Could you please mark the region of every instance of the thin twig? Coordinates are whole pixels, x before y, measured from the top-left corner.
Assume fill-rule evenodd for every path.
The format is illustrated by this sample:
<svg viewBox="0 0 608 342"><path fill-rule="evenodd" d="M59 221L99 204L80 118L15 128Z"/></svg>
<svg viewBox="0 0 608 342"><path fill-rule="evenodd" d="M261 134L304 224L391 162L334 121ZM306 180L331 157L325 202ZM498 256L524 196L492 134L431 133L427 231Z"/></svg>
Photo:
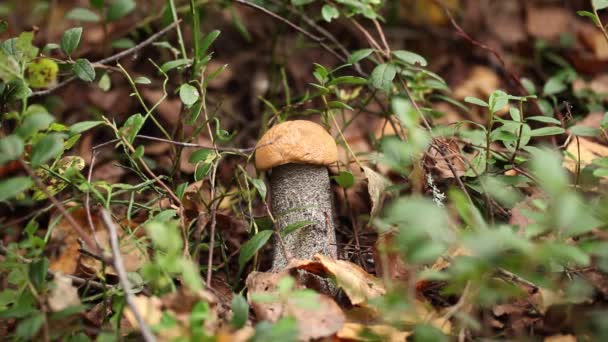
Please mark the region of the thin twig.
<svg viewBox="0 0 608 342"><path fill-rule="evenodd" d="M132 54L140 50L149 45L166 33L176 27L179 22L180 21L176 21L158 32L152 35L148 38L142 42L135 46L126 50L120 52L115 55L105 58L93 63L95 65L105 65L118 60L124 57ZM66 85L77 78L77 77L73 76L65 80L50 88L43 90L30 93L30 97L47 95L60 88Z"/></svg>
<svg viewBox="0 0 608 342"><path fill-rule="evenodd" d="M311 39L317 42L325 41L323 37L319 37L311 33L287 19L263 7L245 0L233 0L234 2L253 8L262 12L265 14L285 23L306 36Z"/></svg>
<svg viewBox="0 0 608 342"><path fill-rule="evenodd" d="M133 297L132 290L120 251L117 229L109 213L106 209L101 209L101 217L109 232L110 238L110 242L113 258L113 265L118 275L120 283L124 291L126 301L130 309L138 322L139 328L145 341L150 342L156 341L156 338L137 307Z"/></svg>

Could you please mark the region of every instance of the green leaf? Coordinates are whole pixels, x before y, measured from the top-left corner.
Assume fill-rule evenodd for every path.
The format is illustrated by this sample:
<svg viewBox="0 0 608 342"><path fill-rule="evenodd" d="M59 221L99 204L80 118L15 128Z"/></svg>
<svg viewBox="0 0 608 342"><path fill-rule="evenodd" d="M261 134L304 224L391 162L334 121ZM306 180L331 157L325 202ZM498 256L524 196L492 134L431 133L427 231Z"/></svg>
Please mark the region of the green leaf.
<svg viewBox="0 0 608 342"><path fill-rule="evenodd" d="M66 19L72 20L76 20L86 22L99 22L100 18L98 14L86 8L77 7L69 11L66 15Z"/></svg>
<svg viewBox="0 0 608 342"><path fill-rule="evenodd" d="M544 127L532 130L530 133L530 135L535 137L557 135L565 133L564 129L560 127L550 126L552 127Z"/></svg>
<svg viewBox="0 0 608 342"><path fill-rule="evenodd" d="M604 115L604 116L601 123L600 122L600 127L604 129L608 129L608 113L607 111Z"/></svg>
<svg viewBox="0 0 608 342"><path fill-rule="evenodd" d="M327 85L330 86L340 84L358 85L362 85L367 83L367 79L361 77L349 76L340 76L342 77L337 77L331 80Z"/></svg>
<svg viewBox="0 0 608 342"><path fill-rule="evenodd" d="M36 261L29 264L29 271L28 269L29 278L32 283L37 289L41 289L46 279L48 271L49 262L47 258L43 258L40 260Z"/></svg>
<svg viewBox="0 0 608 342"><path fill-rule="evenodd" d="M338 9L331 5L330 5L325 4L322 8L322 9L321 13L324 20L329 23L330 22L334 19L338 18L340 14L338 10Z"/></svg>
<svg viewBox="0 0 608 342"><path fill-rule="evenodd" d="M64 141L60 134L49 134L45 136L36 143L32 149L30 160L33 167L37 167L60 154L63 150L64 144L63 146Z"/></svg>
<svg viewBox="0 0 608 342"><path fill-rule="evenodd" d="M68 55L71 55L75 51L79 44L83 30L83 27L76 27L66 30L61 38L61 42L60 44L62 51Z"/></svg>
<svg viewBox="0 0 608 342"><path fill-rule="evenodd" d="M208 161L209 156L213 155L214 151L211 149L207 149L203 148L205 149L200 149L192 153L189 159L189 163L195 164L199 162L203 162Z"/></svg>
<svg viewBox="0 0 608 342"><path fill-rule="evenodd" d="M90 62L86 59L78 59L73 65L73 70L77 77L87 82L91 82L95 80L95 70Z"/></svg>
<svg viewBox="0 0 608 342"><path fill-rule="evenodd" d="M232 310L232 318L230 323L233 328L238 330L243 327L246 323L248 319L249 313L249 306L246 299L241 295L235 295L232 300L231 306Z"/></svg>
<svg viewBox="0 0 608 342"><path fill-rule="evenodd" d="M265 183L261 179L251 178L251 182L256 189L260 196L262 200L265 200L267 192L267 188Z"/></svg>
<svg viewBox="0 0 608 342"><path fill-rule="evenodd" d="M8 28L8 22L5 20L0 20L0 34L4 33Z"/></svg>
<svg viewBox="0 0 608 342"><path fill-rule="evenodd" d="M134 83L139 84L147 85L152 83L150 79L146 77L142 76L135 78Z"/></svg>
<svg viewBox="0 0 608 342"><path fill-rule="evenodd" d="M594 137L599 135L600 131L599 129L580 125L576 125L574 126L569 128L569 130L573 135L577 136L581 136Z"/></svg>
<svg viewBox="0 0 608 342"><path fill-rule="evenodd" d="M388 93L390 92L392 87L392 83L396 75L397 70L395 66L391 64L381 64L376 66L370 75L370 79L372 86Z"/></svg>
<svg viewBox="0 0 608 342"><path fill-rule="evenodd" d="M600 178L604 177L608 177L608 168L602 168L594 170L593 175L596 177Z"/></svg>
<svg viewBox="0 0 608 342"><path fill-rule="evenodd" d="M489 108L490 110L493 114L501 110L506 106L508 105L509 100L509 96L505 92L500 90L496 90L490 95L489 102Z"/></svg>
<svg viewBox="0 0 608 342"><path fill-rule="evenodd" d="M205 54L213 42L218 38L221 33L221 31L217 30L213 30L204 37L201 40L199 46L199 55L202 56Z"/></svg>
<svg viewBox="0 0 608 342"><path fill-rule="evenodd" d="M349 188L353 186L355 182L355 179L352 173L347 171L342 171L336 176L331 177L339 184L337 185L339 185L344 188Z"/></svg>
<svg viewBox="0 0 608 342"><path fill-rule="evenodd" d="M557 119L552 117L544 116L532 116L526 118L526 121L535 121L539 122L548 123L559 125L561 125L561 122Z"/></svg>
<svg viewBox="0 0 608 342"><path fill-rule="evenodd" d="M28 177L13 177L0 181L0 202L5 201L14 197L31 187L33 183L32 179Z"/></svg>
<svg viewBox="0 0 608 342"><path fill-rule="evenodd" d="M607 8L608 8L608 0L593 0L593 5L596 10L601 10Z"/></svg>
<svg viewBox="0 0 608 342"><path fill-rule="evenodd" d="M40 312L36 312L36 313L20 322L15 332L16 337L21 340L30 340L37 335L44 322L44 315Z"/></svg>
<svg viewBox="0 0 608 342"><path fill-rule="evenodd" d="M132 115L128 118L120 129L120 133L126 138L129 143L133 143L135 137L139 132L145 121L141 114L137 113L137 114Z"/></svg>
<svg viewBox="0 0 608 342"><path fill-rule="evenodd" d="M521 80L520 80L523 86L526 90L528 93L533 95L536 94L536 89L534 84L530 79L526 78L521 78Z"/></svg>
<svg viewBox="0 0 608 342"><path fill-rule="evenodd" d="M302 228L315 224L315 222L313 221L299 221L301 222L296 222L288 225L282 229L280 233L282 237L283 236L286 236Z"/></svg>
<svg viewBox="0 0 608 342"><path fill-rule="evenodd" d="M111 87L111 80L108 74L106 73L104 73L99 80L98 83L99 88L103 90L105 92L109 91Z"/></svg>
<svg viewBox="0 0 608 342"><path fill-rule="evenodd" d="M425 68L428 64L425 58L421 56L420 55L409 51L403 50L396 50L398 51L393 51L393 55L400 60L404 62L412 65L416 65L417 64Z"/></svg>
<svg viewBox="0 0 608 342"><path fill-rule="evenodd" d="M113 40L111 44L112 47L118 49L128 49L134 47L136 44L131 39L127 38L122 38L114 40Z"/></svg>
<svg viewBox="0 0 608 342"><path fill-rule="evenodd" d="M589 17L593 22L596 26L600 26L600 21L598 17L593 13L588 11L577 11L577 14L580 16L585 17Z"/></svg>
<svg viewBox="0 0 608 342"><path fill-rule="evenodd" d="M199 94L198 90L193 86L189 84L184 84L180 87L179 94L180 98L182 102L186 107L190 107L197 101L198 101L200 95Z"/></svg>
<svg viewBox="0 0 608 342"><path fill-rule="evenodd" d="M88 130L104 123L103 121L82 121L70 126L70 134L77 134L82 133Z"/></svg>
<svg viewBox="0 0 608 342"><path fill-rule="evenodd" d="M475 97L466 96L464 100L465 102L477 105L483 107L489 107L489 104L482 100Z"/></svg>
<svg viewBox="0 0 608 342"><path fill-rule="evenodd" d="M240 253L238 258L239 270L242 270L248 261L266 244L274 232L270 230L264 230L259 232L244 244L241 247Z"/></svg>
<svg viewBox="0 0 608 342"><path fill-rule="evenodd" d="M18 136L13 134L0 139L0 165L5 163L16 159L20 156L24 149L24 141Z"/></svg>
<svg viewBox="0 0 608 342"><path fill-rule="evenodd" d="M519 110L519 109L512 107L509 109L509 113L511 117L514 121L519 122L521 121L521 114Z"/></svg>
<svg viewBox="0 0 608 342"><path fill-rule="evenodd" d="M553 95L559 93L560 93L565 90L566 90L567 86L566 85L563 81L561 76L553 76L546 82L543 88L543 94L548 95Z"/></svg>
<svg viewBox="0 0 608 342"><path fill-rule="evenodd" d="M354 109L350 106L343 102L339 101L330 101L328 104L329 108L336 109L344 109L354 111Z"/></svg>
<svg viewBox="0 0 608 342"><path fill-rule="evenodd" d="M161 70L165 73L169 72L170 70L187 65L191 62L189 59L176 59L178 60L169 61L165 63L161 66Z"/></svg>
<svg viewBox="0 0 608 342"><path fill-rule="evenodd" d="M346 61L350 64L355 64L368 57L374 50L372 49L361 49L355 51L348 57L348 61Z"/></svg>
<svg viewBox="0 0 608 342"><path fill-rule="evenodd" d="M31 105L26 112L26 116L23 122L19 128L17 128L16 133L24 139L24 140L29 138L41 130L47 129L56 119L48 113L45 108L39 105Z"/></svg>
<svg viewBox="0 0 608 342"><path fill-rule="evenodd" d="M132 12L136 8L136 4L134 0L114 0L108 9L106 15L106 19L109 21L116 21L122 18Z"/></svg>

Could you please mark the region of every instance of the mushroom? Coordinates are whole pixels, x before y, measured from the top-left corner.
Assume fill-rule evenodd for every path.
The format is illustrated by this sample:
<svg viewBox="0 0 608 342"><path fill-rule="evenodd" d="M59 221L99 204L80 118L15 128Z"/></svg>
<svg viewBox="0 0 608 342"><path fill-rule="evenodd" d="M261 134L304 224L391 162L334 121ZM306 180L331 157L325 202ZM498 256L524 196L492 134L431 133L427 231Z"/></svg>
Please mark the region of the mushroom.
<svg viewBox="0 0 608 342"><path fill-rule="evenodd" d="M268 130L259 141L255 157L256 168L261 171L271 170L270 178L271 210L275 219L278 232L291 225L306 221L313 222L283 237L284 254L279 247L275 249L271 271L279 271L285 268L288 263L286 256L302 259L311 259L317 252L337 259L336 238L333 219L333 209L328 166L338 160L337 146L331 135L321 125L305 120L295 120L281 123Z"/></svg>

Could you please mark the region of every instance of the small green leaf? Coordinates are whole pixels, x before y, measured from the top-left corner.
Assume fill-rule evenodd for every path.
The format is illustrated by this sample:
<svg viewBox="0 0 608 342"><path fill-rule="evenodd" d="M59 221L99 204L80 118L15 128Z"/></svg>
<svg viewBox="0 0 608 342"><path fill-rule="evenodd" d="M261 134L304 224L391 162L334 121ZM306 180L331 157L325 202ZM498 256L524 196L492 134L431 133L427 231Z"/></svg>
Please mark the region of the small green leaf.
<svg viewBox="0 0 608 342"><path fill-rule="evenodd" d="M256 189L263 201L264 200L265 200L267 192L267 188L265 183L261 179L251 178L251 182Z"/></svg>
<svg viewBox="0 0 608 342"><path fill-rule="evenodd" d="M221 33L222 32L218 30L214 30L209 33L203 38L201 40L199 46L199 55L202 56L205 54L213 42L218 38Z"/></svg>
<svg viewBox="0 0 608 342"><path fill-rule="evenodd" d="M557 135L565 133L564 129L560 127L551 126L549 127L544 127L532 130L530 133L530 135L535 137Z"/></svg>
<svg viewBox="0 0 608 342"><path fill-rule="evenodd" d="M342 171L336 176L331 177L339 184L337 185L339 185L344 188L349 188L353 186L355 182L355 179L352 173L347 171Z"/></svg>
<svg viewBox="0 0 608 342"><path fill-rule="evenodd" d="M98 86L105 92L107 92L111 87L111 80L108 74L106 73L104 73L101 77L98 82Z"/></svg>
<svg viewBox="0 0 608 342"><path fill-rule="evenodd" d="M78 7L69 11L66 15L66 19L72 20L76 20L86 22L99 22L100 18L98 14L86 8L82 8Z"/></svg>
<svg viewBox="0 0 608 342"><path fill-rule="evenodd" d="M17 128L16 133L24 139L27 139L37 133L38 131L46 129L55 121L55 118L48 113L45 108L39 105L31 105L26 112L26 116L19 128Z"/></svg>
<svg viewBox="0 0 608 342"><path fill-rule="evenodd" d="M564 91L567 87L565 83L563 82L562 78L558 76L554 76L549 79L545 84L543 88L543 94L548 95L552 95L560 93Z"/></svg>
<svg viewBox="0 0 608 342"><path fill-rule="evenodd" d="M593 13L588 11L577 11L577 14L580 16L585 17L589 17L593 22L596 26L600 26L600 21L598 17Z"/></svg>
<svg viewBox="0 0 608 342"><path fill-rule="evenodd" d="M331 80L327 85L330 86L340 84L358 85L362 85L367 83L367 79L361 77L349 76L340 76L342 77L337 77Z"/></svg>
<svg viewBox="0 0 608 342"><path fill-rule="evenodd" d="M134 83L139 84L147 85L152 83L150 79L146 77L142 76L135 78Z"/></svg>
<svg viewBox="0 0 608 342"><path fill-rule="evenodd" d="M20 340L30 340L37 335L45 320L44 315L40 312L36 312L31 316L21 321L17 327L15 332L15 336Z"/></svg>
<svg viewBox="0 0 608 342"><path fill-rule="evenodd" d="M88 130L104 123L103 121L84 121L76 123L71 126L70 127L70 134L77 134L82 133Z"/></svg>
<svg viewBox="0 0 608 342"><path fill-rule="evenodd" d="M599 129L580 125L576 125L574 126L569 128L570 132L574 135L577 136L581 136L594 137L599 135L600 131Z"/></svg>
<svg viewBox="0 0 608 342"><path fill-rule="evenodd" d="M64 144L63 146L64 141L60 134L48 134L41 139L33 146L30 158L31 163L33 167L37 167L60 154L63 150Z"/></svg>
<svg viewBox="0 0 608 342"><path fill-rule="evenodd" d="M338 18L340 14L338 10L338 9L331 5L325 4L322 8L322 9L321 13L324 20L329 23L330 22L334 19Z"/></svg>
<svg viewBox="0 0 608 342"><path fill-rule="evenodd" d="M348 61L346 61L350 64L355 64L368 57L374 50L372 49L361 49L355 51L348 57Z"/></svg>
<svg viewBox="0 0 608 342"><path fill-rule="evenodd" d="M604 129L608 129L608 113L607 111L604 115L604 116L601 123L600 122L600 127Z"/></svg>
<svg viewBox="0 0 608 342"><path fill-rule="evenodd" d="M264 230L259 232L244 244L241 247L240 253L238 259L239 269L242 270L246 264L268 241L274 232L270 230Z"/></svg>
<svg viewBox="0 0 608 342"><path fill-rule="evenodd" d="M489 102L489 108L490 110L493 114L501 110L508 104L509 100L509 96L505 92L500 90L496 90L490 95Z"/></svg>
<svg viewBox="0 0 608 342"><path fill-rule="evenodd" d="M520 80L522 85L526 90L528 93L533 95L536 94L536 89L534 84L530 79L526 78L521 78L521 80Z"/></svg>
<svg viewBox="0 0 608 342"><path fill-rule="evenodd" d="M198 100L200 96L198 90L193 86L189 84L184 84L180 87L179 94L180 98L182 102L187 107L191 107Z"/></svg>
<svg viewBox="0 0 608 342"><path fill-rule="evenodd" d="M354 109L350 106L343 102L339 101L330 101L328 104L329 108L336 109L344 109L354 111Z"/></svg>
<svg viewBox="0 0 608 342"><path fill-rule="evenodd" d="M396 75L397 70L395 66L391 64L381 64L376 66L370 75L370 79L372 86L385 92L389 93L392 87L392 83Z"/></svg>
<svg viewBox="0 0 608 342"><path fill-rule="evenodd" d="M29 188L33 185L33 180L28 177L13 177L0 181L0 202L8 200L13 198Z"/></svg>
<svg viewBox="0 0 608 342"><path fill-rule="evenodd" d="M489 107L489 104L482 100L475 97L473 97L467 96L464 100L465 102L477 105L483 107Z"/></svg>
<svg viewBox="0 0 608 342"><path fill-rule="evenodd" d="M544 116L532 116L526 118L526 121L535 121L539 122L548 123L559 125L561 125L561 122L557 119L552 117Z"/></svg>
<svg viewBox="0 0 608 342"><path fill-rule="evenodd" d="M95 70L90 62L86 59L78 59L73 65L73 70L77 77L87 82L91 82L95 80Z"/></svg>
<svg viewBox="0 0 608 342"><path fill-rule="evenodd" d="M0 20L0 34L4 33L8 28L8 22L5 20Z"/></svg>
<svg viewBox="0 0 608 342"><path fill-rule="evenodd" d="M22 139L17 135L13 134L0 139L0 165L5 163L16 159L20 156L24 149L24 143Z"/></svg>
<svg viewBox="0 0 608 342"><path fill-rule="evenodd" d="M106 19L109 21L116 21L122 18L132 12L136 8L136 4L134 0L114 0L108 9L106 15Z"/></svg>
<svg viewBox="0 0 608 342"><path fill-rule="evenodd" d="M593 0L593 5L596 10L601 10L607 8L608 8L608 0Z"/></svg>
<svg viewBox="0 0 608 342"><path fill-rule="evenodd" d="M169 61L165 63L161 66L161 70L166 73L173 69L187 65L191 62L189 59L176 59L178 60Z"/></svg>
<svg viewBox="0 0 608 342"><path fill-rule="evenodd" d="M425 58L421 56L420 55L409 51L402 50L393 51L393 53L395 57L403 62L413 65L417 64L425 68L428 64Z"/></svg>
<svg viewBox="0 0 608 342"><path fill-rule="evenodd" d="M191 154L189 161L190 163L195 164L199 162L204 162L208 160L209 156L210 156L215 152L211 149L199 149Z"/></svg>
<svg viewBox="0 0 608 342"><path fill-rule="evenodd" d="M604 177L608 177L608 168L602 168L594 170L593 175L596 177L600 178Z"/></svg>
<svg viewBox="0 0 608 342"><path fill-rule="evenodd" d="M61 39L61 44L60 44L62 51L68 55L71 55L75 51L79 44L83 30L82 27L75 27L65 31Z"/></svg>
<svg viewBox="0 0 608 342"><path fill-rule="evenodd" d="M243 327L246 323L248 319L249 313L249 306L246 299L241 295L235 295L232 300L231 306L232 310L232 318L230 323L233 328L238 330Z"/></svg>
<svg viewBox="0 0 608 342"><path fill-rule="evenodd" d="M521 114L519 110L519 109L512 107L509 109L509 113L511 117L514 121L519 122L521 121Z"/></svg>
<svg viewBox="0 0 608 342"><path fill-rule="evenodd" d="M288 225L282 229L280 233L281 235L282 236L286 236L302 228L315 224L315 222L311 221L299 221L301 222L296 222Z"/></svg>
<svg viewBox="0 0 608 342"><path fill-rule="evenodd" d="M29 268L28 272L29 274L29 278L32 283L37 289L41 289L46 279L48 271L49 262L47 258L43 258L40 260L36 261L29 264Z"/></svg>
<svg viewBox="0 0 608 342"><path fill-rule="evenodd" d="M133 143L135 137L139 132L144 123L144 119L141 114L137 113L137 114L132 115L127 119L123 125L120 130L121 135L125 137L129 143Z"/></svg>

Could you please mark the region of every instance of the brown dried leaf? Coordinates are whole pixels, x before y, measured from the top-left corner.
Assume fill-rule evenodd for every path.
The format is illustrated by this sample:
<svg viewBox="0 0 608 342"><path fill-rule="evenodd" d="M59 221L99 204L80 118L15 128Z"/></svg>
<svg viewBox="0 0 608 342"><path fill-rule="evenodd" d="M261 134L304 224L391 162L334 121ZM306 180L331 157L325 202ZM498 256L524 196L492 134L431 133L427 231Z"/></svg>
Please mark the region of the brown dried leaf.
<svg viewBox="0 0 608 342"><path fill-rule="evenodd" d="M490 68L483 66L474 66L471 70L469 76L460 84L454 88L454 97L457 99L462 100L468 96L474 96L483 99L488 97L493 92L499 88L501 83L499 76Z"/></svg>
<svg viewBox="0 0 608 342"><path fill-rule="evenodd" d="M570 142L566 150L575 157L574 158L580 159L580 168L582 169L588 165L590 165L594 159L608 156L608 147L591 141L586 138L579 137L577 145L577 139L573 138ZM563 161L563 166L571 172L576 174L577 161L567 157ZM580 157L579 154L579 147L580 149Z"/></svg>
<svg viewBox="0 0 608 342"><path fill-rule="evenodd" d="M161 300L157 296L149 297L142 295L138 295L133 298L137 310L142 316L144 321L150 326L160 323L162 316L162 304ZM133 313L128 306L124 311L124 316L133 327L137 329L139 326L138 322Z"/></svg>
<svg viewBox="0 0 608 342"><path fill-rule="evenodd" d="M51 310L55 312L63 310L69 307L74 306L80 305L80 301L77 289L72 285L72 280L69 278L64 276L59 273L55 273L54 277L53 286L50 292L48 299L48 303Z"/></svg>
<svg viewBox="0 0 608 342"><path fill-rule="evenodd" d="M352 341L368 341L370 338L361 336L364 331L368 331L382 339L382 341L397 342L406 341L408 337L413 333L409 332L401 331L391 326L387 325L365 325L357 323L346 323L340 331L335 335L340 339Z"/></svg>
<svg viewBox="0 0 608 342"><path fill-rule="evenodd" d="M275 322L282 317L287 316L293 317L297 320L299 329L299 339L306 341L330 336L341 330L346 319L342 310L331 297L321 294L315 294L317 298L311 301L317 303L317 307L305 307L298 303L297 298L290 297L284 302L261 303L254 300L255 294L274 294L276 290L276 284L288 273L274 273L252 272L248 277L246 282L248 289L248 300L258 320L266 320Z"/></svg>
<svg viewBox="0 0 608 342"><path fill-rule="evenodd" d="M425 154L423 160L425 169L429 172L432 172L433 176L439 180L451 179L452 178L465 176L466 171L466 167L464 159L460 152L460 149L455 139L449 139L438 138L433 140L433 144L436 148L431 147ZM436 149L438 148L444 151L444 156Z"/></svg>
<svg viewBox="0 0 608 342"><path fill-rule="evenodd" d="M401 282L407 282L409 275L410 269L397 250L395 250L395 238L396 232L392 231L380 235L374 246L374 257L377 273L379 277L388 277L389 279Z"/></svg>
<svg viewBox="0 0 608 342"><path fill-rule="evenodd" d="M577 338L573 335L554 335L552 336L546 337L544 340L544 342L577 342Z"/></svg>
<svg viewBox="0 0 608 342"><path fill-rule="evenodd" d="M386 290L381 280L368 273L356 264L343 260L336 260L317 253L312 260L293 260L288 267L288 269L301 269L315 274L324 276L329 275L335 279L337 286L343 289L353 305L360 305L364 304L370 299L384 295Z"/></svg>
<svg viewBox="0 0 608 342"><path fill-rule="evenodd" d="M562 7L529 7L527 11L527 30L529 34L536 38L540 38L550 40L558 38L561 34L570 30L575 19L570 11Z"/></svg>
<svg viewBox="0 0 608 342"><path fill-rule="evenodd" d="M378 213L382 207L382 204L385 198L386 194L384 191L387 187L391 185L390 181L389 181L381 175L375 171L365 166L363 166L364 173L368 181L368 190L372 203L372 207L370 215L371 218L375 217Z"/></svg>

